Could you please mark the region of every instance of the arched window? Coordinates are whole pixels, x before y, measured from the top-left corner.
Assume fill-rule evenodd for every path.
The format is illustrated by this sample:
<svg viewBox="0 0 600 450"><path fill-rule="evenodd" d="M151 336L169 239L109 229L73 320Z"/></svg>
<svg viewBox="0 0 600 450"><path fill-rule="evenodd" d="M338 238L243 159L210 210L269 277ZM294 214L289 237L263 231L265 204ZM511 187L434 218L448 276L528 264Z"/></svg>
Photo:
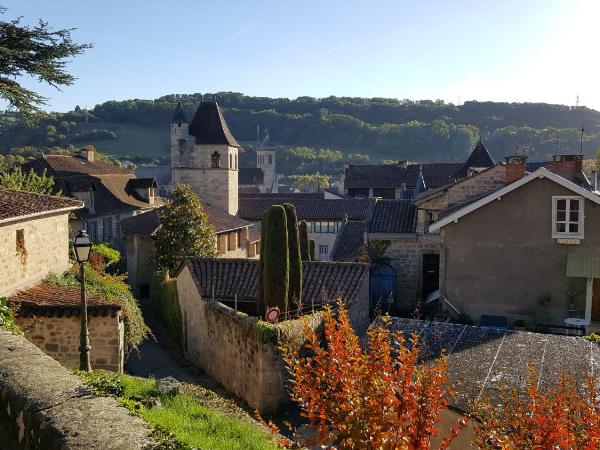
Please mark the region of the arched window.
<svg viewBox="0 0 600 450"><path fill-rule="evenodd" d="M235 159L235 169L238 169L238 155L236 152Z"/></svg>
<svg viewBox="0 0 600 450"><path fill-rule="evenodd" d="M229 168L233 169L233 156L231 153L229 156Z"/></svg>
<svg viewBox="0 0 600 450"><path fill-rule="evenodd" d="M212 154L211 158L212 164L212 168L220 168L221 166L221 155L216 151Z"/></svg>

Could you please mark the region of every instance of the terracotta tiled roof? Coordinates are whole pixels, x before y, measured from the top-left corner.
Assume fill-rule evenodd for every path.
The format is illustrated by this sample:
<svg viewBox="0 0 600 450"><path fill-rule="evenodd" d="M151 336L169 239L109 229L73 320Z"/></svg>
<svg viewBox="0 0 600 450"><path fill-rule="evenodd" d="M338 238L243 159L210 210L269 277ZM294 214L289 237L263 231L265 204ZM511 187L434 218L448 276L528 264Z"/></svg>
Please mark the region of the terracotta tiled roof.
<svg viewBox="0 0 600 450"><path fill-rule="evenodd" d="M264 175L262 169L258 168L240 168L238 171L238 185L251 185L262 184L264 179Z"/></svg>
<svg viewBox="0 0 600 450"><path fill-rule="evenodd" d="M18 292L9 298L10 302L18 307L17 315L24 316L40 315L47 316L65 316L79 315L81 295L78 288L65 287L44 282L40 284L22 291ZM103 316L116 314L121 311L121 305L110 303L97 296L89 295L87 297L88 309L88 314L93 316L101 315Z"/></svg>
<svg viewBox="0 0 600 450"><path fill-rule="evenodd" d="M162 207L131 217L127 218L121 221L120 225L122 233L134 234L148 237L153 236L159 224L159 214L166 207ZM229 214L219 209L207 205L203 205L204 212L207 214L209 222L214 225L216 233L221 233L227 231L251 226L252 223Z"/></svg>
<svg viewBox="0 0 600 450"><path fill-rule="evenodd" d="M486 148L483 143L479 140L467 160L460 169L453 175L457 178L465 178L468 174L468 169L471 167L477 167L481 168L494 166L495 162Z"/></svg>
<svg viewBox="0 0 600 450"><path fill-rule="evenodd" d="M412 201L408 200L381 200L376 203L373 215L369 225L369 233L415 233L416 227L417 210Z"/></svg>
<svg viewBox="0 0 600 450"><path fill-rule="evenodd" d="M180 267L179 273L183 267L188 267L203 298L210 300L214 288L215 299L230 300L237 296L238 300L255 300L259 261L244 259L221 259L187 258ZM361 294L360 289L368 279L369 273L369 265L361 263L351 263L320 261L303 262L303 301L307 303L314 302L319 305L323 300L332 301L339 297L351 304Z"/></svg>
<svg viewBox="0 0 600 450"><path fill-rule="evenodd" d="M118 167L112 164L99 160L91 162L84 158L77 155L46 155L28 162L22 165L23 172L32 169L37 173L41 173L46 168L48 175L57 176L65 176L71 174L105 175L110 174L132 174L127 169Z"/></svg>
<svg viewBox="0 0 600 450"><path fill-rule="evenodd" d="M333 261L356 261L360 250L364 244L364 234L367 230L367 224L363 221L358 222L354 221L348 221L347 223L343 224L339 231L335 242L331 252L330 259Z"/></svg>
<svg viewBox="0 0 600 450"><path fill-rule="evenodd" d="M239 197L239 216L252 221L262 220L265 210L273 205L285 203L292 203L296 208L297 214L299 219L310 220L343 220L347 215L349 220L364 220L368 217L375 202L375 199L357 199L349 198L340 199L306 198L293 194L286 197L264 198L257 198Z"/></svg>
<svg viewBox="0 0 600 450"><path fill-rule="evenodd" d="M28 216L41 215L61 210L68 211L79 209L83 206L82 202L68 198L52 196L4 188L0 188L0 223L9 221Z"/></svg>
<svg viewBox="0 0 600 450"><path fill-rule="evenodd" d="M224 118L221 110L216 102L212 101L201 102L189 126L189 134L196 137L196 144L222 144L240 148L242 147L235 139L231 133Z"/></svg>

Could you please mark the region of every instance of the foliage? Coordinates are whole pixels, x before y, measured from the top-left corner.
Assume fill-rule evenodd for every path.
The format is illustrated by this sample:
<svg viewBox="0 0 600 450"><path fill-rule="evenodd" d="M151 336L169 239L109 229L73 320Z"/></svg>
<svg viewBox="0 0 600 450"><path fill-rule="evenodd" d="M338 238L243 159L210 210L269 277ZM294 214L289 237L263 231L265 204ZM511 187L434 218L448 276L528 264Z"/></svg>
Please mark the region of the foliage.
<svg viewBox="0 0 600 450"><path fill-rule="evenodd" d="M297 215L295 205L288 203L283 203L283 207L285 211L289 252L289 278L288 301L296 304L301 303L303 270L302 265L302 261L300 251L300 241Z"/></svg>
<svg viewBox="0 0 600 450"><path fill-rule="evenodd" d="M418 338L415 334L407 343L401 331L390 331L388 318L384 318L381 325L368 331L366 348L362 347L351 326L348 313L340 301L337 317L329 306L323 312L325 342L321 342L315 331L304 320L305 343L302 349L291 346L281 347L282 353L292 379L292 398L301 408L315 434L306 444L310 446L335 443L335 448L346 449L428 449L431 437L437 435L434 425L439 418L439 413L447 404L448 390L444 387L447 380L447 365L445 357L430 365L417 365L419 354ZM460 428L458 424L443 441L440 448L447 448L451 440L457 435Z"/></svg>
<svg viewBox="0 0 600 450"><path fill-rule="evenodd" d="M41 175L36 174L31 168L28 173L23 173L21 167L17 167L12 170L4 170L0 169L0 187L26 191L50 195L52 194L57 195L54 191L55 182L53 176L46 176L46 168Z"/></svg>
<svg viewBox="0 0 600 450"><path fill-rule="evenodd" d="M183 341L182 314L179 305L176 279L169 276L168 271L164 270L155 274L151 281L150 292L153 305L167 331L170 342L178 349L182 349Z"/></svg>
<svg viewBox="0 0 600 450"><path fill-rule="evenodd" d="M390 258L385 256L387 250L391 244L391 240L369 240L366 246L361 249L357 258L358 262L367 262L375 265L388 263L390 260Z"/></svg>
<svg viewBox="0 0 600 450"><path fill-rule="evenodd" d="M111 247L105 243L102 242L93 244L91 251L100 255L103 259L105 266L110 266L119 262L121 258L120 252L116 249Z"/></svg>
<svg viewBox="0 0 600 450"><path fill-rule="evenodd" d="M65 71L66 59L82 53L92 45L86 44L77 44L72 41L71 36L72 29L62 29L54 30L45 22L40 20L37 26L23 26L20 18L10 21L0 21L0 46L3 50L3 57L0 66L0 96L16 107L24 114L29 116L38 111L40 106L45 103L45 98L37 93L22 86L15 78L29 76L55 87L71 85L76 79ZM0 14L6 13L6 8L1 7Z"/></svg>
<svg viewBox="0 0 600 450"><path fill-rule="evenodd" d="M216 238L214 226L208 222L207 216L203 209L199 198L192 190L190 186L181 184L176 186L171 197L171 201L159 211L159 225L155 234L156 260L158 268L173 271L179 262L186 257L200 256L205 257L217 257Z"/></svg>
<svg viewBox="0 0 600 450"><path fill-rule="evenodd" d="M262 320L258 320L254 326L255 334L258 341L264 344L271 342L275 342L277 335L275 327L271 324L267 322Z"/></svg>
<svg viewBox="0 0 600 450"><path fill-rule="evenodd" d="M221 450L237 449L276 450L275 444L271 443L267 434L242 419L231 417L207 407L193 395L186 393L171 395L161 395L156 388L154 380L103 372L78 372L79 376L94 387L99 394L113 396L133 413L149 423L155 430L154 436L159 438L161 449L188 449L192 448Z"/></svg>
<svg viewBox="0 0 600 450"><path fill-rule="evenodd" d="M329 181L330 177L327 175L322 175L318 172L313 174L294 175L290 175L288 178L292 181L292 185L293 189L298 190L304 192L318 192L329 187Z"/></svg>
<svg viewBox="0 0 600 450"><path fill-rule="evenodd" d="M466 325L475 325L475 321L473 319L469 314L462 312L453 320L454 323Z"/></svg>
<svg viewBox="0 0 600 450"><path fill-rule="evenodd" d="M285 209L280 205L273 205L266 211L262 221L261 230L261 249L259 267L259 288L257 295L259 313L263 314L268 308L277 306L284 312L288 310L288 298L290 275L289 247L288 242L287 221Z"/></svg>
<svg viewBox="0 0 600 450"><path fill-rule="evenodd" d="M540 387L536 371L531 367L525 395L520 394L518 387L499 385L498 390L498 399L485 401L478 405L476 413L480 421L476 426L476 438L474 443L484 449L520 449L524 448L555 449L600 449L600 400L596 378L592 374L588 375L584 384L580 386L572 376L561 374L555 384L545 388Z"/></svg>
<svg viewBox="0 0 600 450"><path fill-rule="evenodd" d="M590 333L590 334L583 336L583 338L592 342L600 343L600 334L594 333Z"/></svg>
<svg viewBox="0 0 600 450"><path fill-rule="evenodd" d="M315 259L315 240L310 240L309 243L309 256L310 260L314 261Z"/></svg>
<svg viewBox="0 0 600 450"><path fill-rule="evenodd" d="M308 226L305 220L302 220L299 224L299 232L300 252L302 261L309 261L311 260L310 256L309 247L308 230Z"/></svg>
<svg viewBox="0 0 600 450"><path fill-rule="evenodd" d="M17 333L21 333L20 327L17 324L15 318L15 311L12 306L8 304L8 300L4 297L0 297L0 329L11 331Z"/></svg>
<svg viewBox="0 0 600 450"><path fill-rule="evenodd" d="M90 295L96 295L111 303L117 304L121 306L125 320L125 332L126 344L129 346L135 346L139 344L150 335L150 330L145 323L138 303L131 293L130 288L125 281L127 275L112 275L96 271L89 264L85 264L86 292ZM71 269L62 275L50 274L46 280L52 284L76 288L80 288L79 272L78 268L75 264Z"/></svg>

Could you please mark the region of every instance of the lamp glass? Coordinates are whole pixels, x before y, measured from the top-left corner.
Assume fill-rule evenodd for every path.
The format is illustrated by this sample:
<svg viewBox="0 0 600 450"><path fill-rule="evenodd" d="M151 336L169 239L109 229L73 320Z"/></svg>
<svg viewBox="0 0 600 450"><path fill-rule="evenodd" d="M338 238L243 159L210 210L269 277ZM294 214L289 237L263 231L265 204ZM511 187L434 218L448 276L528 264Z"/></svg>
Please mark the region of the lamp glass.
<svg viewBox="0 0 600 450"><path fill-rule="evenodd" d="M83 229L74 239L73 244L76 260L81 263L88 261L90 251L92 246L92 242L90 238Z"/></svg>

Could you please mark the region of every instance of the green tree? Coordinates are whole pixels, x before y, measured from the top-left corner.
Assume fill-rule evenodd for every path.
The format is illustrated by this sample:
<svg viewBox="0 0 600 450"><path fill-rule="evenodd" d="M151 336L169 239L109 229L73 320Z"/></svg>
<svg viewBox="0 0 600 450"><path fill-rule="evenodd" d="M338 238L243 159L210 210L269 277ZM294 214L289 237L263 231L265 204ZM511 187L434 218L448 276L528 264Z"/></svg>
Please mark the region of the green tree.
<svg viewBox="0 0 600 450"><path fill-rule="evenodd" d="M288 203L282 205L285 210L286 216L289 253L289 278L288 301L294 302L300 304L302 291L302 262L300 248L300 240L297 216L295 205Z"/></svg>
<svg viewBox="0 0 600 450"><path fill-rule="evenodd" d="M45 104L45 98L39 94L24 87L14 79L25 75L30 76L55 87L71 85L76 79L65 71L67 59L82 53L92 45L88 44L75 44L71 37L71 32L75 29L62 29L54 30L45 22L41 20L36 26L26 26L21 24L21 18L9 21L0 21L0 96L16 107L26 116L31 116L34 112L39 111L41 105ZM6 8L0 7L0 14L5 14Z"/></svg>
<svg viewBox="0 0 600 450"><path fill-rule="evenodd" d="M188 185L179 184L172 193L171 202L161 209L159 216L159 225L155 235L157 268L173 271L178 263L186 257L213 257L217 256L215 227L208 222L207 216L203 209L199 198Z"/></svg>
<svg viewBox="0 0 600 450"><path fill-rule="evenodd" d="M308 229L307 222L303 220L300 222L299 227L300 252L302 261L311 261L309 248Z"/></svg>
<svg viewBox="0 0 600 450"><path fill-rule="evenodd" d="M54 193L54 185L55 187L54 177L46 175L46 170L40 175L36 174L31 168L28 173L23 173L20 166L18 166L13 170L9 171L4 169L0 169L0 187L8 188L50 195ZM60 196L60 192L54 194Z"/></svg>
<svg viewBox="0 0 600 450"><path fill-rule="evenodd" d="M263 314L270 307L277 306L283 311L287 311L288 307L289 275L289 250L286 211L281 205L274 205L266 211L262 221L261 230L261 250L259 266L259 288L257 295L259 314Z"/></svg>

